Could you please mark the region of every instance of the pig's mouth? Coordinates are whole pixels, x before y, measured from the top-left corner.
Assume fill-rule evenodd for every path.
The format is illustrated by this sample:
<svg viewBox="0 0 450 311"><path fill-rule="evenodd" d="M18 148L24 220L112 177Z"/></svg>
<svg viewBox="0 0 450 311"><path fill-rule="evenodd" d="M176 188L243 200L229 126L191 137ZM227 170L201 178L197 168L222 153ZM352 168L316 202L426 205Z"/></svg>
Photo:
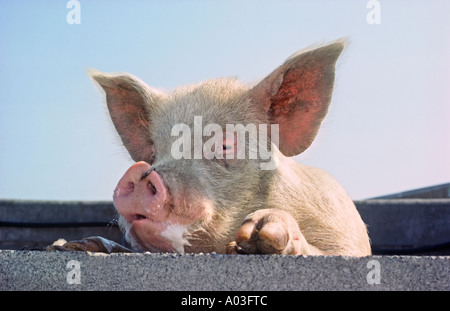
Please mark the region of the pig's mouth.
<svg viewBox="0 0 450 311"><path fill-rule="evenodd" d="M148 219L146 216L139 214L135 215L134 221L133 219L132 222L137 221Z"/></svg>
<svg viewBox="0 0 450 311"><path fill-rule="evenodd" d="M183 217L175 213L171 213L163 220L157 220L143 214L137 214L130 220L125 219L122 215L119 218L119 225L124 235L125 240L129 245L132 250L143 252L168 252L185 253L185 246L191 246L190 240L192 236L191 232L195 231L202 227L203 223L209 220L213 209L211 204L200 204L200 206L192 207L191 210L203 211L194 218L191 215L187 217Z"/></svg>
<svg viewBox="0 0 450 311"><path fill-rule="evenodd" d="M154 252L171 252L184 253L184 246L191 246L188 241L189 233L188 229L194 220L189 217L181 217L169 211L163 219L159 219L160 213L154 219L151 214L146 215L137 213L131 217L126 218L120 214L119 225L124 235L126 242L130 245L133 250L143 252L147 251Z"/></svg>

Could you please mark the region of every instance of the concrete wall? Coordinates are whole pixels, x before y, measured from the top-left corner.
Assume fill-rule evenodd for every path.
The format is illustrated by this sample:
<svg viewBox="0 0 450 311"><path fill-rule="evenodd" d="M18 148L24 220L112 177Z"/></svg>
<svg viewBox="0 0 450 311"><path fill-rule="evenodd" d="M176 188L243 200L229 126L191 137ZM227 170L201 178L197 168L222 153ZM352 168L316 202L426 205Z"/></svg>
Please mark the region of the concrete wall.
<svg viewBox="0 0 450 311"><path fill-rule="evenodd" d="M116 215L112 202L43 202L4 200L0 200L0 249L34 249L46 246L59 238L64 238L68 240L77 240L89 236L99 235L121 243L122 236L114 221ZM355 202L363 220L367 225L374 254L450 254L450 199L435 199L431 200L417 199L405 200L371 200Z"/></svg>
<svg viewBox="0 0 450 311"><path fill-rule="evenodd" d="M359 201L355 202L363 220L366 223L371 241L373 252L377 254L450 254L450 199L403 199L401 200L375 200Z"/></svg>
<svg viewBox="0 0 450 311"><path fill-rule="evenodd" d="M396 193L394 193L389 195L385 195L373 198L374 199L399 199L414 198L431 199L446 198L450 198L450 183L443 184L422 188Z"/></svg>
<svg viewBox="0 0 450 311"><path fill-rule="evenodd" d="M51 244L57 239L62 238L69 240L78 240L90 236L101 236L119 242L121 241L122 235L115 223L116 215L112 202L72 202L38 201L0 200L0 249L38 249Z"/></svg>

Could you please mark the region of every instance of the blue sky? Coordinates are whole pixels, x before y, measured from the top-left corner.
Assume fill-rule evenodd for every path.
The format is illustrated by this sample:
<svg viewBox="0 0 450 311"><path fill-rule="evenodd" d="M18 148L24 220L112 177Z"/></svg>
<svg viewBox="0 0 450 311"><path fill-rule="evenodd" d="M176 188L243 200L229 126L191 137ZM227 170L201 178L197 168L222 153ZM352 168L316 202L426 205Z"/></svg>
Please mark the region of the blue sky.
<svg viewBox="0 0 450 311"><path fill-rule="evenodd" d="M450 181L450 18L450 2L446 0L420 1L381 1L381 23L373 26L367 23L367 1L136 1L119 1L81 0L81 24L68 25L66 0L30 1L19 0L13 1L0 0L0 198L60 200L110 200L116 183L132 162L115 134L104 107L103 98L86 74L88 67L108 72L127 71L137 76L152 86L167 89L212 78L234 76L249 83L256 83L296 51L312 44L348 37L350 44L338 62L334 96L329 113L314 143L305 153L296 157L299 162L325 169L338 179L354 199L361 199Z"/></svg>

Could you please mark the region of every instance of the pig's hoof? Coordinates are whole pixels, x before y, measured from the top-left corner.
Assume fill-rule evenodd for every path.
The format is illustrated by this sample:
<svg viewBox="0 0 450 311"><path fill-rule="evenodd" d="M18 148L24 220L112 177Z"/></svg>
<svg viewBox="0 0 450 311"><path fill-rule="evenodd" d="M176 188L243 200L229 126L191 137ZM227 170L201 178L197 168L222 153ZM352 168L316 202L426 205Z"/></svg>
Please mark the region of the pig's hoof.
<svg viewBox="0 0 450 311"><path fill-rule="evenodd" d="M83 251L98 252L99 248L94 244L82 240L80 241L73 241L65 243L62 245L51 245L47 247L46 246L46 251Z"/></svg>
<svg viewBox="0 0 450 311"><path fill-rule="evenodd" d="M295 219L287 212L281 210L269 209L263 209L255 212L247 216L236 234L235 241L228 244L227 252L231 254L302 254L305 247L307 247L305 238L303 236Z"/></svg>
<svg viewBox="0 0 450 311"><path fill-rule="evenodd" d="M45 251L74 251L97 252L107 253L122 252L130 252L130 250L114 242L101 237L90 237L80 240L67 242L62 245L54 244L47 247Z"/></svg>

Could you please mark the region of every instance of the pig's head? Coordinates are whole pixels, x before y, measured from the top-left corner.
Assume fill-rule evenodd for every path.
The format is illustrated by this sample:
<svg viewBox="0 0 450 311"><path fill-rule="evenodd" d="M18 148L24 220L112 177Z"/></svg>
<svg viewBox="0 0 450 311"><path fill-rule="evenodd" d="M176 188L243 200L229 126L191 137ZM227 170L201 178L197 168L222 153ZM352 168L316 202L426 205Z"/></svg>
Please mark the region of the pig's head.
<svg viewBox="0 0 450 311"><path fill-rule="evenodd" d="M92 70L91 75L105 91L107 106L114 125L124 145L136 163L128 170L119 182L113 196L115 206L120 216L119 223L127 241L135 250L146 251L193 252L224 251L226 242L245 216L244 211L252 211L264 207L270 184L277 171L277 158L289 157L301 153L311 144L328 109L333 88L335 63L344 46L344 41L340 40L325 46L298 52L254 87L249 87L233 79L209 80L203 83L179 88L172 92L164 92L153 89L137 78L128 74L107 74ZM270 157L262 157L263 151L269 150ZM261 129L269 130L267 136ZM234 131L230 131L229 125L234 126ZM245 152L238 156L242 147ZM264 169L262 165L272 163ZM238 143L243 137L243 144Z"/></svg>

